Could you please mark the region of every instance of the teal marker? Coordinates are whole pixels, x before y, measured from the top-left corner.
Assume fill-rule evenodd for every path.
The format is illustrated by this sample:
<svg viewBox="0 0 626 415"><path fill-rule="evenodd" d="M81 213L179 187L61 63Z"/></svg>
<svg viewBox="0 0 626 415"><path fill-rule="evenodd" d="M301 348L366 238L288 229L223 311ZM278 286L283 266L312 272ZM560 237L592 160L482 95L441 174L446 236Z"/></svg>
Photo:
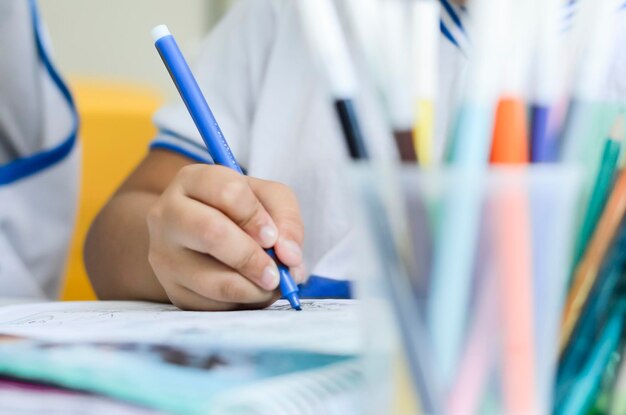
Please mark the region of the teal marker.
<svg viewBox="0 0 626 415"><path fill-rule="evenodd" d="M562 352L559 364L556 386L558 390L567 391L573 378L578 374L593 351L598 335L612 315L615 299L623 296L620 285L623 278L623 271L626 266L626 221L622 221L621 225L610 250L606 255L595 282L582 310L580 317L571 335L572 340Z"/></svg>
<svg viewBox="0 0 626 415"><path fill-rule="evenodd" d="M445 388L452 384L462 348L472 290L472 281L480 224L483 195L483 186L488 166L494 117L499 92L498 71L493 63L499 49L500 36L499 23L503 15L507 13L506 2L495 2L488 0L474 0L472 6L474 25L471 63L468 69L466 88L455 121L454 129L450 138L448 152L453 180L445 184L439 227L436 231L427 316L437 363Z"/></svg>
<svg viewBox="0 0 626 415"><path fill-rule="evenodd" d="M580 233L577 241L574 262L575 266L581 260L603 210L610 190L613 184L613 180L621 150L621 146L620 142L624 139L624 121L623 116L619 116L605 143L603 152L595 182L589 201Z"/></svg>
<svg viewBox="0 0 626 415"><path fill-rule="evenodd" d="M614 352L620 347L626 309L626 299L621 298L615 305L612 316L608 321L586 364L575 379L572 379L573 385L566 395L557 401L557 406L555 412L556 415L580 415L587 414L593 405L599 392L604 372Z"/></svg>
<svg viewBox="0 0 626 415"><path fill-rule="evenodd" d="M460 354L472 290L472 281L479 230L483 194L482 189L488 163L490 130L492 123L492 113L487 106L465 105L460 108L453 135L455 146L451 152L452 178L446 183L447 187L442 206L440 225L436 232L428 308L428 322L444 384L451 384Z"/></svg>

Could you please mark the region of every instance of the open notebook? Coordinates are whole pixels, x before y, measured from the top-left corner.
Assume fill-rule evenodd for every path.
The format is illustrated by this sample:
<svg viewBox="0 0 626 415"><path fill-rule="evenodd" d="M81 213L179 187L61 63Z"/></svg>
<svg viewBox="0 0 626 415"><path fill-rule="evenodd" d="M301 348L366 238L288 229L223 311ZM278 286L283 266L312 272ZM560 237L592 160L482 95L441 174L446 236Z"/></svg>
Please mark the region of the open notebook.
<svg viewBox="0 0 626 415"><path fill-rule="evenodd" d="M342 413L357 412L363 381L358 360L360 341L358 303L348 300L304 301L304 312L291 311L286 302L280 301L266 310L217 313L183 312L172 306L137 302L94 302L25 304L0 307L0 376L40 382L98 394L160 410L177 413L233 413L237 414Z"/></svg>

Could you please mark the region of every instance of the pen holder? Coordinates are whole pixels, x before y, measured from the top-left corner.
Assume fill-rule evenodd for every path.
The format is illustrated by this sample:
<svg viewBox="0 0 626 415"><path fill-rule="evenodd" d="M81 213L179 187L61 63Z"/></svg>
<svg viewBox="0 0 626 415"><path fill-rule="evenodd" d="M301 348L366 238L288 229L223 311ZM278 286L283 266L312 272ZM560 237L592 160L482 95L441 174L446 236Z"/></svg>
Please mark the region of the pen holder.
<svg viewBox="0 0 626 415"><path fill-rule="evenodd" d="M580 211L581 174L576 168L559 165L449 169L426 171L413 167L398 168L355 165L353 176L361 206L361 273L365 278L361 293L365 301L386 298L392 309L406 354L416 394L424 413L449 414L548 414L552 409L553 385L558 357L558 339L562 309ZM381 328L372 323L369 328L374 339Z"/></svg>

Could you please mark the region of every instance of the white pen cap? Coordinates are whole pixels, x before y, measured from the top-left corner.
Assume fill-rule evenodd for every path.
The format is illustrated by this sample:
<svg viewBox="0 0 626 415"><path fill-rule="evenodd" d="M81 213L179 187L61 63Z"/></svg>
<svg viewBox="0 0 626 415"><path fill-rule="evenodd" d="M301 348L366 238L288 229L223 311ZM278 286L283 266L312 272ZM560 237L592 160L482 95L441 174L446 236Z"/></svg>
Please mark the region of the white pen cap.
<svg viewBox="0 0 626 415"><path fill-rule="evenodd" d="M166 36L171 35L171 33L166 25L159 25L155 27L154 27L151 32L153 38L155 42L162 38Z"/></svg>

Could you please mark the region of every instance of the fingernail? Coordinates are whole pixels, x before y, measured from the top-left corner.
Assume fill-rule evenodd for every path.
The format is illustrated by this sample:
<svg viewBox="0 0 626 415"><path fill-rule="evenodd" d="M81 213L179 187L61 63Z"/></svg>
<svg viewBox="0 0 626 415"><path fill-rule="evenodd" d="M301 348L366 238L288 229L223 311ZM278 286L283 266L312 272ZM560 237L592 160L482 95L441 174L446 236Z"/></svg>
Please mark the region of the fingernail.
<svg viewBox="0 0 626 415"><path fill-rule="evenodd" d="M260 232L260 240L264 247L269 247L273 246L276 242L277 237L278 233L275 227L270 225L267 225L262 228Z"/></svg>
<svg viewBox="0 0 626 415"><path fill-rule="evenodd" d="M288 251L294 256L293 261L297 261L301 260L303 253L302 255L302 250L299 245L295 242L290 240L286 240L283 244L287 250Z"/></svg>
<svg viewBox="0 0 626 415"><path fill-rule="evenodd" d="M276 266L269 266L265 268L261 278L261 286L265 289L270 291L276 289L279 283L279 275Z"/></svg>

